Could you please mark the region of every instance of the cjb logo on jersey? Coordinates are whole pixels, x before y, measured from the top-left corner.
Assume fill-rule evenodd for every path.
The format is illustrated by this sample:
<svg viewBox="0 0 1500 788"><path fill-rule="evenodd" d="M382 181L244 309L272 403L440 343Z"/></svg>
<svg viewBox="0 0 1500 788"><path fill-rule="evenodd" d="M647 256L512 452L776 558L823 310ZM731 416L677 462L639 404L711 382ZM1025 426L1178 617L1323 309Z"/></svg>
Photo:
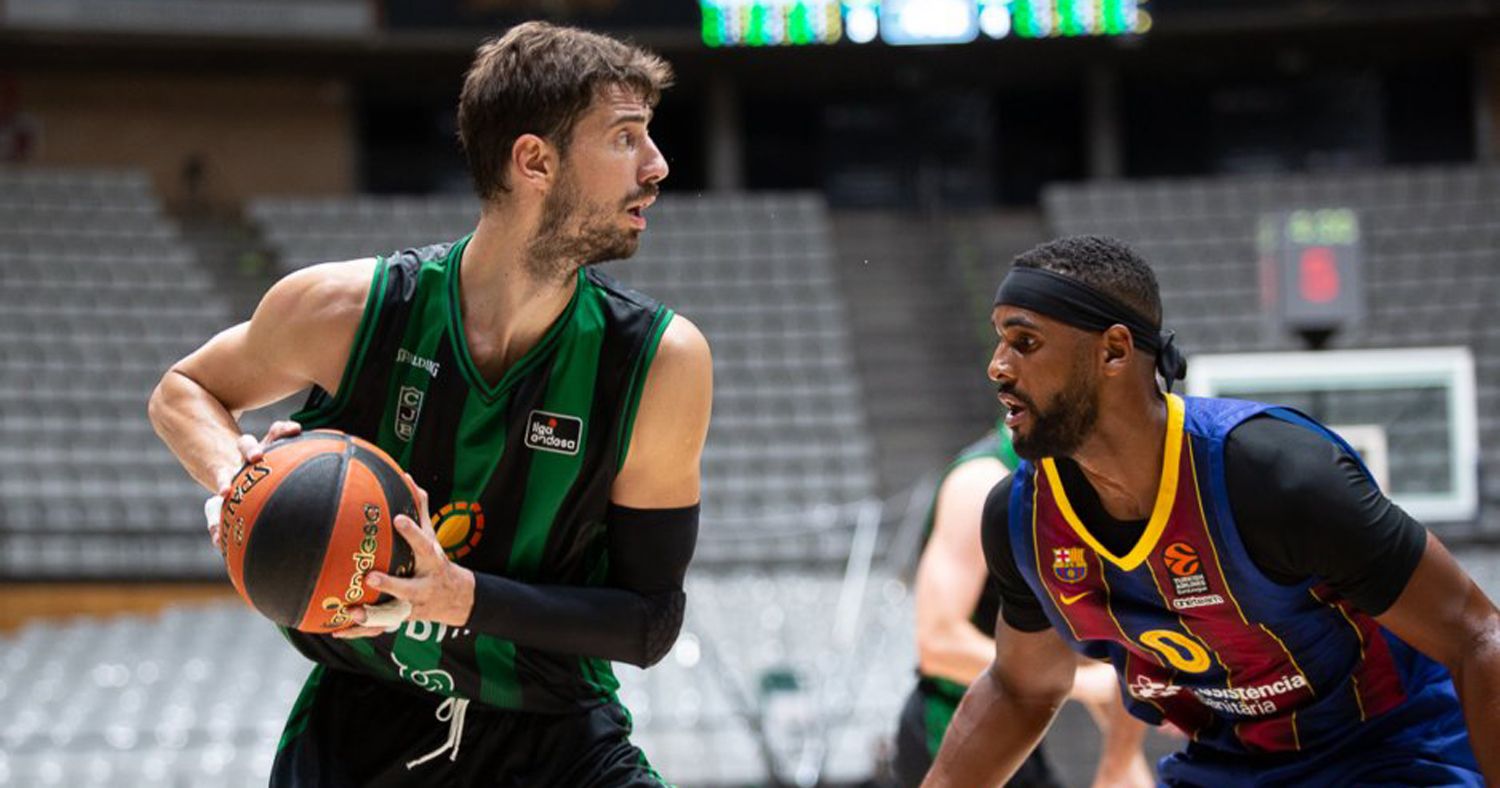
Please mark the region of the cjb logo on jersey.
<svg viewBox="0 0 1500 788"><path fill-rule="evenodd" d="M407 366L428 374L425 380L408 379L413 385L403 385L399 391L393 430L395 437L402 442L411 442L415 434L417 424L420 418L425 392L426 381L437 377L442 364L432 359L423 357L405 348L399 348L394 361L399 366Z"/></svg>
<svg viewBox="0 0 1500 788"><path fill-rule="evenodd" d="M414 436L419 418L424 397L424 393L421 389L411 386L402 386L399 393L394 429L395 437L404 442L410 442Z"/></svg>

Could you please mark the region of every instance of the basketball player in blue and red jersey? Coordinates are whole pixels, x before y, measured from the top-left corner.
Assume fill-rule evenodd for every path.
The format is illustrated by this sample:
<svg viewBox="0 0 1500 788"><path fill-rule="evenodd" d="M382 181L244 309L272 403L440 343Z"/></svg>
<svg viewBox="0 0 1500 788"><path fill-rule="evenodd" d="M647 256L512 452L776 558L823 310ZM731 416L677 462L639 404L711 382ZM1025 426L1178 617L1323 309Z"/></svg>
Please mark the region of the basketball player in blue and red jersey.
<svg viewBox="0 0 1500 788"><path fill-rule="evenodd" d="M1113 664L1131 714L1152 723L1171 723L1187 733L1191 742L1159 764L1159 779L1171 786L1481 785L1500 778L1500 614L1435 537L1382 495L1351 448L1329 429L1292 410L1254 402L1177 397L1169 389L1186 367L1161 324L1160 298L1153 272L1130 248L1112 238L1080 237L1055 240L1020 255L998 290L992 318L1000 339L990 367L1021 464L989 494L981 530L987 563L1003 589L994 662L966 691L926 784L936 786L997 785L1023 762L1068 692L1074 671L1068 648Z"/></svg>
<svg viewBox="0 0 1500 788"><path fill-rule="evenodd" d="M962 450L941 474L927 518L926 539L913 583L919 680L901 710L892 763L894 785L915 787L923 781L968 684L988 668L995 647L990 637L1000 606L1000 589L986 567L981 546L982 514L988 492L1018 464L1007 428L999 426ZM1100 756L1091 788L1140 788L1154 784L1142 747L1146 727L1126 713L1109 666L1082 657L1070 697L1086 707L1101 733ZM1056 788L1059 783L1040 743L1006 784L1006 788Z"/></svg>

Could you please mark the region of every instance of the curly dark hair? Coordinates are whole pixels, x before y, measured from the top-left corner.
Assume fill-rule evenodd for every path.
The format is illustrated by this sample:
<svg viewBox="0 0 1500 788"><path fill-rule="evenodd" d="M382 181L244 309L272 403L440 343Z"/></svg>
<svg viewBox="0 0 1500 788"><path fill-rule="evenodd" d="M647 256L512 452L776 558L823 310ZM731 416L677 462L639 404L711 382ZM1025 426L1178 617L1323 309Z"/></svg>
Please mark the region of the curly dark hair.
<svg viewBox="0 0 1500 788"><path fill-rule="evenodd" d="M526 22L481 45L463 83L458 110L459 135L477 194L484 200L496 199L509 190L505 178L506 163L516 140L523 134L535 134L566 150L574 127L600 91L613 86L625 86L654 107L662 91L672 85L673 72L667 63L650 52L603 35L541 22Z"/></svg>
<svg viewBox="0 0 1500 788"><path fill-rule="evenodd" d="M1071 277L1109 295L1138 312L1159 329L1162 321L1162 308L1158 284L1151 268L1140 255L1125 243L1112 237L1096 235L1066 236L1041 244L1015 257L1013 267L1042 269Z"/></svg>

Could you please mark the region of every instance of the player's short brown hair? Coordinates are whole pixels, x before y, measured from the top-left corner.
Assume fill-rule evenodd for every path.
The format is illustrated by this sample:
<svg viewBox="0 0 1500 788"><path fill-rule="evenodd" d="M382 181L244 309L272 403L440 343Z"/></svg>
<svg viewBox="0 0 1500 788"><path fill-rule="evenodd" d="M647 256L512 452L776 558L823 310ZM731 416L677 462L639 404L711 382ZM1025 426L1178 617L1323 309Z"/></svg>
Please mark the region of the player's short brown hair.
<svg viewBox="0 0 1500 788"><path fill-rule="evenodd" d="M505 175L507 160L516 140L524 134L536 134L566 150L574 126L601 90L618 85L634 91L652 107L674 78L670 66L655 54L603 35L541 22L526 22L481 45L465 78L458 109L459 135L477 194L488 202L509 190Z"/></svg>

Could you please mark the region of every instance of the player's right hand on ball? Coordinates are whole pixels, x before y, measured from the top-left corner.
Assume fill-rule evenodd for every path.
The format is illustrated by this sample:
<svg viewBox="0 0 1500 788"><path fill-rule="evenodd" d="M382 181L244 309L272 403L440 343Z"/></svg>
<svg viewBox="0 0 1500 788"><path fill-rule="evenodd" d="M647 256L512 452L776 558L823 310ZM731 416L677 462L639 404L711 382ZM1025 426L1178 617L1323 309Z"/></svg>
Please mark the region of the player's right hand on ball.
<svg viewBox="0 0 1500 788"><path fill-rule="evenodd" d="M275 441L300 434L302 428L298 422L287 420L273 421L264 438L259 440L250 434L242 434L238 439L236 444L240 454L241 464L259 461L264 455L266 446ZM221 475L218 492L205 503L205 513L208 529L213 545L223 553L223 547L220 535L218 508L229 494L233 480L238 471L237 467Z"/></svg>

